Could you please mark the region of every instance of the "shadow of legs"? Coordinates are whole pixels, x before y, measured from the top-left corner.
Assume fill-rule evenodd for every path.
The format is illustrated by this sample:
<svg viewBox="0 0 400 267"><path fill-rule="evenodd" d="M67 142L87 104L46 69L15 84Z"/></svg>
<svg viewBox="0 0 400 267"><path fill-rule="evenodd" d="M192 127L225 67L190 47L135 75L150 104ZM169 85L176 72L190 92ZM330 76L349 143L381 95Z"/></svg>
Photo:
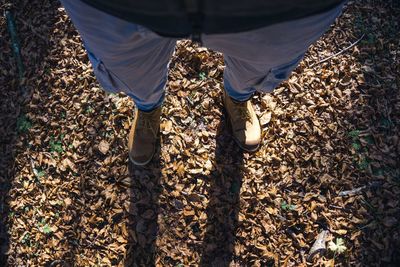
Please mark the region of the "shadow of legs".
<svg viewBox="0 0 400 267"><path fill-rule="evenodd" d="M159 208L160 178L161 177L159 147L153 159L148 166L137 166L130 163L129 169L131 180L131 186L129 190L130 195L129 222L128 228L129 234L127 252L127 256L125 262L125 267L136 266L155 266L156 244L155 244L158 232L158 225L157 220Z"/></svg>
<svg viewBox="0 0 400 267"><path fill-rule="evenodd" d="M216 169L209 175L210 189L209 193L210 197L209 203L206 210L207 218L206 231L203 243L200 266L216 266L220 267L229 266L234 254L235 238L235 234L238 221L240 190L242 179L243 157L243 153L233 140L223 122L222 121L217 133L217 140L215 156L216 160Z"/></svg>

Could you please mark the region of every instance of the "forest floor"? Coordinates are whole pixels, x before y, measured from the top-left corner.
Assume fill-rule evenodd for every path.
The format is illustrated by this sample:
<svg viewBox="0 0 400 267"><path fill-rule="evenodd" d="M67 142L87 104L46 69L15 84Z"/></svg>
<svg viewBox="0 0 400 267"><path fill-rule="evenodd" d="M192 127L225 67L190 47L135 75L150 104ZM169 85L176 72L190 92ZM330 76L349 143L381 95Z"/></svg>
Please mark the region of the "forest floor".
<svg viewBox="0 0 400 267"><path fill-rule="evenodd" d="M57 0L22 0L12 4L26 69L24 87L20 87L5 18L0 18L0 265L19 266L332 266L400 266L400 77L400 6L397 1L371 0L351 1L329 31L310 48L306 56L287 81L270 94L256 94L252 99L263 128L263 143L259 151L253 154L243 153L234 143L226 126L221 100L223 56L185 40L179 42L171 63L166 99L163 109L159 152L149 166L138 168L128 162L127 137L133 118L133 102L124 94L105 94L96 81L79 36ZM322 236L320 253L309 253L318 236ZM0 0L1 15L11 1ZM322 62L326 58L341 51L339 55Z"/></svg>

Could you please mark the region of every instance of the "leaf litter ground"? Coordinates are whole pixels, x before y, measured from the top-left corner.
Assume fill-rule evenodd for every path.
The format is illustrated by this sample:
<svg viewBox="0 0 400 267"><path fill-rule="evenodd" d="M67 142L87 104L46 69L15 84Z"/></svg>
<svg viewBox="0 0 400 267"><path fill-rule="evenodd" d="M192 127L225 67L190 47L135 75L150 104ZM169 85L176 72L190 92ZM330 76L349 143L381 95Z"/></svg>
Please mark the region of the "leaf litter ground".
<svg viewBox="0 0 400 267"><path fill-rule="evenodd" d="M3 0L1 6L2 11L9 6L15 11L16 22L27 72L24 83L31 97L19 89L5 18L1 16L0 135L1 140L0 171L0 263L12 266L340 266L397 266L400 262L399 249L400 115L399 86L400 46L399 35L400 7L396 1L351 1L335 24L309 51L294 73L271 94L254 96L253 100L263 128L263 145L256 154L241 153L231 138L221 102L223 56L184 40L179 42L171 62L166 100L163 109L160 144L157 154L149 167L139 168L129 164L127 152L127 135L133 119L133 102L124 94L107 94L98 87L78 34L57 1L32 1L22 0L12 4ZM351 48L328 60L324 59L357 42Z"/></svg>

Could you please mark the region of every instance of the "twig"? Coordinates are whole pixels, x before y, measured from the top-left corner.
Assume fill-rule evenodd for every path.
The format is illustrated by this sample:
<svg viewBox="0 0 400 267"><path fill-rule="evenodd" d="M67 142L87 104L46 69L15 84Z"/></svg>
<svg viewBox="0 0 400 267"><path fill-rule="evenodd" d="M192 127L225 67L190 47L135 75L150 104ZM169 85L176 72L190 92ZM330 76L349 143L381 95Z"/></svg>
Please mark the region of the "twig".
<svg viewBox="0 0 400 267"><path fill-rule="evenodd" d="M355 195L361 193L363 190L367 188L367 186L363 186L350 190L342 191L338 193L338 196L340 196Z"/></svg>
<svg viewBox="0 0 400 267"><path fill-rule="evenodd" d="M320 64L329 60L332 58L344 53L346 51L353 47L362 40L365 35L365 33L363 33L361 37L353 43L349 45L349 46L334 54L317 62L310 65L310 68L316 65Z"/></svg>
<svg viewBox="0 0 400 267"><path fill-rule="evenodd" d="M338 193L338 196L346 196L359 194L364 190L368 188L376 188L381 186L381 183L378 181L374 181L376 182L372 182L367 185L362 186L351 190L342 191Z"/></svg>

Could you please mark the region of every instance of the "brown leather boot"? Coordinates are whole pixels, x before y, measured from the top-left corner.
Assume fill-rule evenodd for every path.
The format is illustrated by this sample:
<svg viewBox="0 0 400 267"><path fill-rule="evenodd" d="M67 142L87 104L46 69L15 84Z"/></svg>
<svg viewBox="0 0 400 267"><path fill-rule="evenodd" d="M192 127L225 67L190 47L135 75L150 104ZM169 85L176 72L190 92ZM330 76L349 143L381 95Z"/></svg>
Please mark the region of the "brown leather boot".
<svg viewBox="0 0 400 267"><path fill-rule="evenodd" d="M129 153L129 157L132 162L137 165L145 165L149 163L154 155L156 150L156 146L160 123L161 106L152 111L148 112L141 111L135 108L135 115L134 119L133 124L130 131L128 145Z"/></svg>
<svg viewBox="0 0 400 267"><path fill-rule="evenodd" d="M226 91L224 89L223 94L223 102L228 115L228 119L231 125L232 131L233 136L237 144L244 150L250 152L256 151L259 147L261 140L261 129L259 121L256 115L250 100L242 102L237 102L227 95Z"/></svg>

